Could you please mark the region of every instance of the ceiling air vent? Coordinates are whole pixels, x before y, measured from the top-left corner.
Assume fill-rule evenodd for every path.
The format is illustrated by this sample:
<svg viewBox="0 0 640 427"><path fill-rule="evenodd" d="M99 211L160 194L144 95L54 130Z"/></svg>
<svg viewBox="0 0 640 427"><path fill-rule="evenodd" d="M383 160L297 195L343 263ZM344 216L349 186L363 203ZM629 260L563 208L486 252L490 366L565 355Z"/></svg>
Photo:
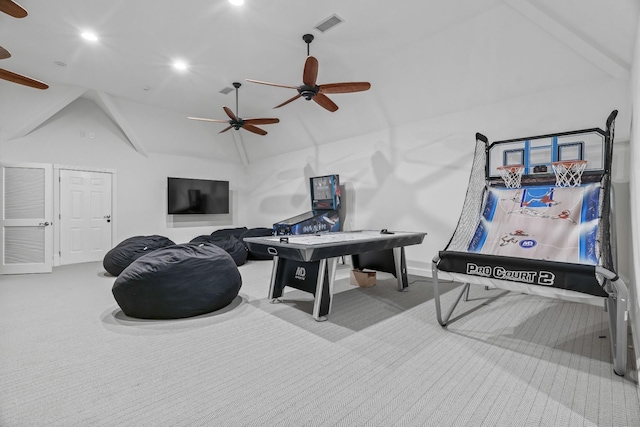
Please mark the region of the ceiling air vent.
<svg viewBox="0 0 640 427"><path fill-rule="evenodd" d="M314 27L318 30L323 33L338 24L344 22L341 18L334 14L317 25Z"/></svg>
<svg viewBox="0 0 640 427"><path fill-rule="evenodd" d="M225 94L227 94L234 90L235 89L228 87L227 87L223 88L223 89L219 91L219 93L227 95Z"/></svg>

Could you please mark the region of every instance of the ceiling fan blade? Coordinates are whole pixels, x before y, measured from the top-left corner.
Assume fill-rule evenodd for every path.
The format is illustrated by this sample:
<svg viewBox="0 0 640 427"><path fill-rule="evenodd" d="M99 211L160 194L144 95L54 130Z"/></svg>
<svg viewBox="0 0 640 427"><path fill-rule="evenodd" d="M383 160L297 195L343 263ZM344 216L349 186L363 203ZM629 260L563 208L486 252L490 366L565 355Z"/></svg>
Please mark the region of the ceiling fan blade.
<svg viewBox="0 0 640 427"><path fill-rule="evenodd" d="M302 95L300 94L295 95L295 96L280 104L273 108L278 108L283 106L301 97Z"/></svg>
<svg viewBox="0 0 640 427"><path fill-rule="evenodd" d="M332 94L347 93L363 91L370 89L371 85L369 82L346 82L342 83L336 83L326 84L320 85L319 89L319 93Z"/></svg>
<svg viewBox="0 0 640 427"><path fill-rule="evenodd" d="M12 0L0 0L0 11L1 11L13 17L18 18L25 18L28 14L26 10Z"/></svg>
<svg viewBox="0 0 640 427"><path fill-rule="evenodd" d="M246 122L243 126L244 129L251 132L261 135L266 135L267 133L267 131L257 127L250 124L246 124Z"/></svg>
<svg viewBox="0 0 640 427"><path fill-rule="evenodd" d="M319 64L317 59L312 56L308 56L305 63L303 74L303 84L308 85L314 87L316 84L317 77Z"/></svg>
<svg viewBox="0 0 640 427"><path fill-rule="evenodd" d="M18 74L12 72L4 69L0 69L0 79L2 79L15 83L42 90L47 89L49 86L46 84L37 80Z"/></svg>
<svg viewBox="0 0 640 427"><path fill-rule="evenodd" d="M267 85L284 88L296 89L299 87L293 86L280 84L267 82L249 79L246 79L246 81L260 84Z"/></svg>
<svg viewBox="0 0 640 427"><path fill-rule="evenodd" d="M234 114L232 110L225 106L223 106L223 108L226 113L232 120L232 121L237 122L238 120L237 116Z"/></svg>
<svg viewBox="0 0 640 427"><path fill-rule="evenodd" d="M210 119L206 118L190 117L189 117L187 118L193 120L212 122L219 123L229 123L229 121L227 120Z"/></svg>
<svg viewBox="0 0 640 427"><path fill-rule="evenodd" d="M6 59L10 57L11 57L11 55L9 51L5 49L1 46L0 47L0 59Z"/></svg>
<svg viewBox="0 0 640 427"><path fill-rule="evenodd" d="M222 133L227 131L231 129L233 126L229 126L227 127L218 133Z"/></svg>
<svg viewBox="0 0 640 427"><path fill-rule="evenodd" d="M274 124L279 123L279 119L277 118L254 118L250 119L243 119L244 123L246 124L255 125L259 125Z"/></svg>
<svg viewBox="0 0 640 427"><path fill-rule="evenodd" d="M313 98L314 101L321 106L331 112L334 112L338 110L338 106L330 99L322 93L317 93Z"/></svg>

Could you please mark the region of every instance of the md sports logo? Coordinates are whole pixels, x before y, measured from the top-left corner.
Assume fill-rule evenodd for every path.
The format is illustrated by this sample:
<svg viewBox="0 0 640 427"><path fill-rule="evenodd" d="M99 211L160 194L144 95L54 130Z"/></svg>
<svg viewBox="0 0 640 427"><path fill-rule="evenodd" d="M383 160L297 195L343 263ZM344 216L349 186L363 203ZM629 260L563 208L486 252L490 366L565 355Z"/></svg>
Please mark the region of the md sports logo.
<svg viewBox="0 0 640 427"><path fill-rule="evenodd" d="M296 268L295 275L295 279L304 281L306 277L306 269L303 267L300 266Z"/></svg>
<svg viewBox="0 0 640 427"><path fill-rule="evenodd" d="M519 246L526 249L535 247L537 245L537 241L536 241L532 239L524 239L526 240L522 240L519 242Z"/></svg>
<svg viewBox="0 0 640 427"><path fill-rule="evenodd" d="M545 286L553 286L555 281L555 273L543 271L509 270L501 266L482 266L472 263L467 263L466 270L466 274L490 278L542 285Z"/></svg>

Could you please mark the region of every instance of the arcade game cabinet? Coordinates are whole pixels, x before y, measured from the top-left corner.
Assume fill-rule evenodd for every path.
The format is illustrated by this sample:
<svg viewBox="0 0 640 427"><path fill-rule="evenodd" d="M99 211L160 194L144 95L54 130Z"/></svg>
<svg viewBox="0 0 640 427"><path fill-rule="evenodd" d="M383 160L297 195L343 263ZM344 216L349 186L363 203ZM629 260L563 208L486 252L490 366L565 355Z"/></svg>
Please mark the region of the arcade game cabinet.
<svg viewBox="0 0 640 427"><path fill-rule="evenodd" d="M310 234L321 232L333 232L340 231L341 227L339 214L340 204L340 190L339 175L335 174L310 178L311 206L313 210L273 224L274 231L274 235Z"/></svg>

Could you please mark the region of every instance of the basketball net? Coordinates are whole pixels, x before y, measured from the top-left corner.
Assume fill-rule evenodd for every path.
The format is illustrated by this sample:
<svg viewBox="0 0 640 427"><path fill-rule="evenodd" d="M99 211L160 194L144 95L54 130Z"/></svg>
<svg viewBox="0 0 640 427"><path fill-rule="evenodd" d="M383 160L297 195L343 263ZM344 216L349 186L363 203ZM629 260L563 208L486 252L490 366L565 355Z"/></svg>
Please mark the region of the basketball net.
<svg viewBox="0 0 640 427"><path fill-rule="evenodd" d="M505 187L510 188L521 188L521 178L523 174L524 170L524 165L506 165L504 166L499 166L497 169L500 175L505 183Z"/></svg>
<svg viewBox="0 0 640 427"><path fill-rule="evenodd" d="M585 169L587 164L587 160L574 160L568 161L553 162L552 165L556 178L556 186L561 187L575 187L581 185L581 178L582 174Z"/></svg>

